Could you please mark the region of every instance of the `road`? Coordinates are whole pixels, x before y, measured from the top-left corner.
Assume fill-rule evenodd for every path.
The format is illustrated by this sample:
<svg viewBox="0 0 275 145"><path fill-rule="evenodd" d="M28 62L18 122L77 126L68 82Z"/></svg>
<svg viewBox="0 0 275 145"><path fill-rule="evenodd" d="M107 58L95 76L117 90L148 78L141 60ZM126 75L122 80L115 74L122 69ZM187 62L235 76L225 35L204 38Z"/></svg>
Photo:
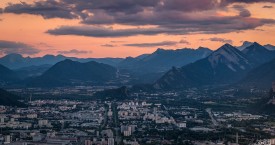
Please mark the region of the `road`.
<svg viewBox="0 0 275 145"><path fill-rule="evenodd" d="M212 122L214 126L219 126L219 124L214 117L212 112L211 109L212 108L207 108L206 111L209 115L209 117L210 117Z"/></svg>
<svg viewBox="0 0 275 145"><path fill-rule="evenodd" d="M118 115L117 105L114 103L112 103L112 107L113 117L114 123L115 137L116 142L119 143L121 141L120 130L120 126L119 122Z"/></svg>

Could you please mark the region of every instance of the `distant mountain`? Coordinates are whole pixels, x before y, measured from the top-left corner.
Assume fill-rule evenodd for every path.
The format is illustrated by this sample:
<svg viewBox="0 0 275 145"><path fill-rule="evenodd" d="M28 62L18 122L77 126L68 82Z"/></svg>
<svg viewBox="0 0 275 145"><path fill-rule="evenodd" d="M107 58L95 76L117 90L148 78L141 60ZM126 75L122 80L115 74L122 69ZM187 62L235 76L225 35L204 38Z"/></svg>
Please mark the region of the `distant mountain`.
<svg viewBox="0 0 275 145"><path fill-rule="evenodd" d="M52 65L56 63L65 59L67 59L64 56L60 55L56 56L50 55L46 55L43 57L29 58L31 57L23 57L22 55L18 54L9 54L1 58L0 59L0 64L4 65L12 69L16 69L24 67L35 66L37 66L47 64L52 64Z"/></svg>
<svg viewBox="0 0 275 145"><path fill-rule="evenodd" d="M16 95L10 93L2 89L0 89L0 105L7 106L11 106L24 107L26 106L24 103L17 101L21 98Z"/></svg>
<svg viewBox="0 0 275 145"><path fill-rule="evenodd" d="M250 71L243 80L239 83L237 83L242 85L240 86L251 87L265 88L269 88L272 86L272 82L274 82L275 80L275 59L273 59L273 60L262 65Z"/></svg>
<svg viewBox="0 0 275 145"><path fill-rule="evenodd" d="M173 68L169 71L161 78L154 83L154 88L159 89L167 89L176 88L189 87L209 85L218 85L231 83L240 80L245 74L247 72L253 68L255 64L252 63L247 56L237 49L229 44L225 44L217 50L212 53L207 57L187 65L180 68Z"/></svg>
<svg viewBox="0 0 275 145"><path fill-rule="evenodd" d="M269 50L263 46L259 44L256 42L255 42L243 50L241 51L247 56L248 56L249 59L253 61L257 64L259 64L259 65L267 62L273 59L274 57L275 59L275 52Z"/></svg>
<svg viewBox="0 0 275 145"><path fill-rule="evenodd" d="M53 66L40 76L36 78L29 83L29 86L44 87L70 86L71 85L92 84L105 84L109 81L116 78L116 75L117 69L109 65L104 64L93 61L83 63L67 59L58 63Z"/></svg>
<svg viewBox="0 0 275 145"><path fill-rule="evenodd" d="M19 79L15 72L6 67L2 65L0 65L0 84L5 84L11 82L17 81Z"/></svg>
<svg viewBox="0 0 275 145"><path fill-rule="evenodd" d="M241 46L240 46L235 47L241 51L253 44L253 42L246 41L245 40Z"/></svg>
<svg viewBox="0 0 275 145"><path fill-rule="evenodd" d="M152 72L156 73L161 72L165 72L170 69L171 69L172 66L180 67L206 57L212 52L209 48L202 48L194 49L187 49L189 48L174 50L157 49L154 53L141 57L135 58L127 58L118 65L119 68L124 68L129 69L137 73L152 73Z"/></svg>
<svg viewBox="0 0 275 145"><path fill-rule="evenodd" d="M20 79L24 79L32 77L36 77L41 75L51 67L53 65L44 64L46 65L34 66L25 67L18 69L14 70L14 71Z"/></svg>
<svg viewBox="0 0 275 145"><path fill-rule="evenodd" d="M1 58L0 59L0 64L4 65L12 69L18 69L23 67L38 66L47 64L49 65L53 65L57 63L66 59L70 59L76 61L83 62L96 61L100 63L103 63L108 64L114 66L116 66L119 62L123 60L122 58L82 58L68 57L61 55L53 56L55 55L46 55L42 57L37 57L33 58L29 57L23 57L22 55L18 54L9 54Z"/></svg>
<svg viewBox="0 0 275 145"><path fill-rule="evenodd" d="M241 46L237 46L235 47L241 51L250 46L254 43L252 42L246 41L245 40ZM269 50L274 51L275 50L275 46L274 46L270 44L267 44L263 46L265 47L265 48Z"/></svg>
<svg viewBox="0 0 275 145"><path fill-rule="evenodd" d="M271 45L272 44L268 44L263 46L269 50L274 51L275 51L275 46Z"/></svg>
<svg viewBox="0 0 275 145"><path fill-rule="evenodd" d="M118 66L119 69L126 70L130 73L132 80L133 84L146 83L152 83L154 82L166 72L174 66L179 67L180 67L206 57L212 52L210 49L201 47L197 49L191 49L187 48L174 50L158 49L154 52L151 54L147 54L139 56L134 58L132 57L128 57L124 60L119 63Z"/></svg>

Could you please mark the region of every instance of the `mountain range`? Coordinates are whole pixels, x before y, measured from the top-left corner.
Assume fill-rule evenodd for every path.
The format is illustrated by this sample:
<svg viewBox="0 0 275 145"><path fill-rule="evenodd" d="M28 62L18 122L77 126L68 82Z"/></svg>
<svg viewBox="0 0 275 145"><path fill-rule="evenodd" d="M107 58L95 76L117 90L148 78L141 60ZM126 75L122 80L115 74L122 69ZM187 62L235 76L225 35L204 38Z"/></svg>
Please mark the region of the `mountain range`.
<svg viewBox="0 0 275 145"><path fill-rule="evenodd" d="M250 46L254 43L252 42L246 41L245 40L241 46L237 46L235 47L241 51ZM275 46L274 46L270 44L263 45L265 48L272 51L275 50Z"/></svg>
<svg viewBox="0 0 275 145"><path fill-rule="evenodd" d="M151 83L155 81L159 78L166 72L174 66L177 67L183 66L187 64L191 63L206 57L213 51L207 48L199 47L201 48L195 49L185 48L181 49L173 50L158 49L154 52L151 54L147 54L143 55L133 58L134 57L129 57L120 62L117 67L121 70L127 70L130 74L132 78L132 82L139 83Z"/></svg>
<svg viewBox="0 0 275 145"><path fill-rule="evenodd" d="M173 66L179 67L190 63L205 57L209 55L213 51L207 48L201 47L197 49L184 48L182 49L172 50L158 49L151 54L144 54L136 57L118 58L82 58L68 57L61 55L53 56L55 55L46 55L42 57L33 57L35 58L28 57L24 57L19 54L10 54L0 58L0 63L6 66L15 71L15 72L20 79L26 79L32 77L37 77L43 73L52 66L57 63L64 60L69 59L74 61L83 62L95 61L101 63L107 64L117 68L122 72L129 74L131 78L130 82L141 83L152 83L160 77Z"/></svg>
<svg viewBox="0 0 275 145"><path fill-rule="evenodd" d="M17 69L24 68L32 66L51 65L53 65L61 61L68 59L76 61L83 62L96 61L100 63L103 63L115 66L116 65L121 61L124 59L120 58L84 58L68 57L61 55L53 56L55 55L46 55L42 57L33 57L35 58L27 57L23 57L22 55L18 54L9 54L1 58L0 59L0 64L4 65L9 68L12 69Z"/></svg>
<svg viewBox="0 0 275 145"><path fill-rule="evenodd" d="M266 47L256 43L246 42L242 45L246 48L234 47L227 43L215 51L205 48L191 49L187 48L175 50L170 50L158 49L151 54L144 54L137 57L129 57L124 59L120 58L109 58L95 59L91 58L83 59L74 58L68 59L62 55L54 56L47 55L39 58L22 57L21 55L11 54L4 57L0 58L0 62L6 62L6 64L18 69L10 69L0 64L0 79L1 85L16 84L22 84L33 87L53 87L79 85L100 85L113 84L120 85L120 81L124 85L133 85L143 83L153 84L148 88L163 89L169 89L193 87L204 86L217 86L236 83L243 80L243 84L249 80L253 80L252 71L262 66L258 74L255 78L260 79L263 72L273 72L272 61L275 57L275 51L272 51ZM272 75L265 74L267 80L273 80ZM104 61L109 63L101 63L98 61ZM270 83L270 81L266 81L262 83ZM54 63L60 59L61 61ZM25 62L31 62L30 64Z"/></svg>
<svg viewBox="0 0 275 145"><path fill-rule="evenodd" d="M153 84L155 89L173 89L189 87L193 87L213 85L222 85L235 83L239 81L246 76L247 73L253 69L275 58L275 53L269 50L257 43L254 43L241 51L234 47L229 44L224 45L212 53L207 57L203 59L199 60L195 62L179 68L173 68ZM273 69L274 67L270 67Z"/></svg>
<svg viewBox="0 0 275 145"><path fill-rule="evenodd" d="M213 51L207 48L199 47L201 48L196 49L192 49L188 48L173 50L158 49L154 52L151 54L143 55L135 58L129 57L119 63L118 66L119 68L128 69L141 74L150 73L155 72L153 73L161 72L165 72L170 69L171 69L172 66L179 67L196 61L206 57Z"/></svg>
<svg viewBox="0 0 275 145"><path fill-rule="evenodd" d="M258 64L262 64L272 60L274 57L275 56L274 53L263 46L259 44L256 42L253 43L253 44L249 46L242 50L243 53L248 57L250 61L254 61L254 63Z"/></svg>

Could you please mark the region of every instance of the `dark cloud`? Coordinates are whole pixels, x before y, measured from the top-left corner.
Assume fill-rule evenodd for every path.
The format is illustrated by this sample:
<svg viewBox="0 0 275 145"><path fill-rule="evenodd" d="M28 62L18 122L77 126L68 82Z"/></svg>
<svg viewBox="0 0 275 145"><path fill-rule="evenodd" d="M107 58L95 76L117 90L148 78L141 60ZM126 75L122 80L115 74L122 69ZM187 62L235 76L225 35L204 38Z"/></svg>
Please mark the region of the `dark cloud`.
<svg viewBox="0 0 275 145"><path fill-rule="evenodd" d="M180 40L180 42L178 43L184 44L191 45L189 44L191 43L186 40L182 40L184 39Z"/></svg>
<svg viewBox="0 0 275 145"><path fill-rule="evenodd" d="M127 46L140 47L150 47L165 46L172 46L178 44L178 42L174 41L164 41L162 42L147 43L140 43L126 44L123 46Z"/></svg>
<svg viewBox="0 0 275 145"><path fill-rule="evenodd" d="M16 53L26 55L31 55L36 54L40 52L41 51L37 49L32 47L32 46L22 43L18 42L14 42L2 40L0 40L0 54L7 54Z"/></svg>
<svg viewBox="0 0 275 145"><path fill-rule="evenodd" d="M163 0L107 0L109 1L101 0L78 0L77 2L74 0L66 0L66 4L67 3L71 5L75 5L77 10L79 11L86 10L103 10L111 13L120 12L124 12L129 14L134 13L136 13L144 10L144 8L150 8L155 7Z"/></svg>
<svg viewBox="0 0 275 145"><path fill-rule="evenodd" d="M109 44L105 44L100 46L107 47L116 47L116 45Z"/></svg>
<svg viewBox="0 0 275 145"><path fill-rule="evenodd" d="M175 30L164 29L158 28L153 28L147 29L143 28L137 29L120 29L116 30L111 28L100 27L90 26L62 26L62 27L51 30L48 30L47 33L54 35L77 35L81 36L100 37L122 37L126 36L145 35L154 35L164 33L177 33L177 31Z"/></svg>
<svg viewBox="0 0 275 145"><path fill-rule="evenodd" d="M48 43L41 42L37 44L39 47L49 48L53 48L53 46L46 44Z"/></svg>
<svg viewBox="0 0 275 145"><path fill-rule="evenodd" d="M221 0L225 3L255 3L264 2L268 2L275 3L275 1L273 0Z"/></svg>
<svg viewBox="0 0 275 145"><path fill-rule="evenodd" d="M269 6L265 5L267 6L263 6L263 8L268 8L269 9L273 8L273 6Z"/></svg>
<svg viewBox="0 0 275 145"><path fill-rule="evenodd" d="M274 0L107 0L68 0L47 0L43 1L37 1L33 3L27 3L23 2L15 4L10 3L4 10L6 13L10 13L23 14L21 13L29 14L40 15L46 18L66 18L64 19L81 18L84 23L100 23L109 22L116 19L118 19L113 17L116 17L128 15L135 15L139 14L141 16L145 14L150 15L150 13L167 12L171 11L184 12L192 12L210 10L214 10L218 8L223 8L230 4L235 3L244 3L267 2L274 2Z"/></svg>
<svg viewBox="0 0 275 145"><path fill-rule="evenodd" d="M122 43L126 41L124 41L109 41L112 43Z"/></svg>
<svg viewBox="0 0 275 145"><path fill-rule="evenodd" d="M89 26L62 26L58 28L46 31L48 33L54 35L74 35L94 37L120 37L140 35L155 35L159 34L178 35L203 33L206 34L215 34L232 32L236 32L245 30L254 29L261 26L269 24L275 24L275 20L271 19L263 19L246 17L238 16L232 16L222 17L215 16L211 17L197 19L193 19L182 21L182 23L167 21L167 24L158 27L152 28L147 28L125 29L115 29L103 27ZM160 23L157 21L153 22L153 24ZM163 21L160 18L159 21Z"/></svg>
<svg viewBox="0 0 275 145"><path fill-rule="evenodd" d="M226 43L232 44L234 42L232 40L228 39L221 38L215 37L209 39L208 40L217 42Z"/></svg>
<svg viewBox="0 0 275 145"><path fill-rule="evenodd" d="M83 54L92 53L92 51L86 51L82 50L72 49L73 50L63 51L58 51L58 53L63 54Z"/></svg>
<svg viewBox="0 0 275 145"><path fill-rule="evenodd" d="M27 14L41 15L45 18L63 18L67 19L78 18L84 18L88 16L87 13L88 12L96 13L98 11L103 10L109 13L118 12L122 11L126 13L136 13L140 11L147 7L153 7L157 5L161 0L124 0L110 0L106 1L102 0L51 0L46 0L44 1L37 1L32 4L28 3L22 2L18 4L9 4L4 10L6 13Z"/></svg>
<svg viewBox="0 0 275 145"><path fill-rule="evenodd" d="M251 15L250 11L245 8L243 7L245 6L239 5L234 5L233 8L239 11L239 16L244 17L250 17Z"/></svg>
<svg viewBox="0 0 275 145"><path fill-rule="evenodd" d="M26 14L40 15L44 18L61 18L70 19L77 18L77 15L74 13L73 8L71 5L69 5L62 1L50 0L46 0L48 1L38 1L33 3L35 4L30 4L23 2L22 2L18 4L9 4L4 10L5 13Z"/></svg>
<svg viewBox="0 0 275 145"><path fill-rule="evenodd" d="M185 12L200 11L209 10L220 7L222 3L217 0L163 0L161 4L159 6L158 4L157 10L162 11L171 10L175 10Z"/></svg>
<svg viewBox="0 0 275 145"><path fill-rule="evenodd" d="M265 25L274 24L274 20L270 19L253 18L248 10L239 4L242 3L269 2L274 2L274 0L107 0L79 0L47 0L43 1L37 1L32 4L23 3L17 4L10 4L5 8L4 12L20 14L23 13L39 15L43 16L45 18L65 18L67 19L78 18L84 26L63 26L46 32L53 35L75 35L95 37L119 37L141 35L169 34L178 35L194 33L215 34L221 33L236 32L252 29ZM121 30L115 30L110 28L96 27L94 26L103 25L111 25L113 24L132 25L132 26L153 25L157 27L153 28L127 29ZM216 10L223 9L234 3L238 3L233 8L239 11L239 15L233 16L222 16L216 13Z"/></svg>

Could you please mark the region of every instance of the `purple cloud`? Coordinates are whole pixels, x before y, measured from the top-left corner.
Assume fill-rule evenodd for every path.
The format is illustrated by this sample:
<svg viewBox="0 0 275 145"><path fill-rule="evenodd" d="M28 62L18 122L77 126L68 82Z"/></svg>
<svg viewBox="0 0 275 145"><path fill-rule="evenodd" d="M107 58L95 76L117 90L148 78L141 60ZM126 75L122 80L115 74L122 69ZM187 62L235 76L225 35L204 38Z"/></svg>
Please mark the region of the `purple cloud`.
<svg viewBox="0 0 275 145"><path fill-rule="evenodd" d="M4 55L7 54L16 53L26 55L31 55L36 54L40 52L41 51L37 49L32 47L32 46L19 42L14 42L10 41L0 40L0 54Z"/></svg>
<svg viewBox="0 0 275 145"><path fill-rule="evenodd" d="M109 44L105 44L100 46L107 47L116 47L116 45Z"/></svg>
<svg viewBox="0 0 275 145"><path fill-rule="evenodd" d="M274 7L272 6L266 6L268 5L262 7L265 8L272 9Z"/></svg>
<svg viewBox="0 0 275 145"><path fill-rule="evenodd" d="M140 47L150 47L165 46L172 46L178 44L178 42L174 41L163 41L161 42L147 43L140 43L126 44L123 46L127 46Z"/></svg>
<svg viewBox="0 0 275 145"><path fill-rule="evenodd" d="M274 0L108 0L108 2L101 0L47 0L43 1L37 1L32 4L25 3L15 4L10 4L3 9L5 13L27 14L42 15L45 19L52 18L79 19L84 26L64 26L47 31L47 33L54 35L75 35L95 37L120 37L140 35L147 35L166 34L171 35L196 34L200 33L207 34L215 34L233 32L237 32L245 30L255 29L261 26L274 24L275 20L271 19L256 18L252 17L249 10L239 4L241 3L274 2ZM134 29L114 30L110 28L95 27L99 25L111 25L113 24L117 24L137 26L150 25L156 26L155 28L145 29L147 28ZM233 16L222 16L217 14L216 10L227 8L227 5L238 4L233 6L233 8L239 11L239 15Z"/></svg>
<svg viewBox="0 0 275 145"><path fill-rule="evenodd" d="M78 54L76 55L80 54L83 54L92 53L92 51L88 51L73 49L66 51L58 51L58 53L63 54Z"/></svg>
<svg viewBox="0 0 275 145"><path fill-rule="evenodd" d="M234 42L232 40L228 39L221 38L215 37L211 38L208 40L216 42L227 43L231 44Z"/></svg>

